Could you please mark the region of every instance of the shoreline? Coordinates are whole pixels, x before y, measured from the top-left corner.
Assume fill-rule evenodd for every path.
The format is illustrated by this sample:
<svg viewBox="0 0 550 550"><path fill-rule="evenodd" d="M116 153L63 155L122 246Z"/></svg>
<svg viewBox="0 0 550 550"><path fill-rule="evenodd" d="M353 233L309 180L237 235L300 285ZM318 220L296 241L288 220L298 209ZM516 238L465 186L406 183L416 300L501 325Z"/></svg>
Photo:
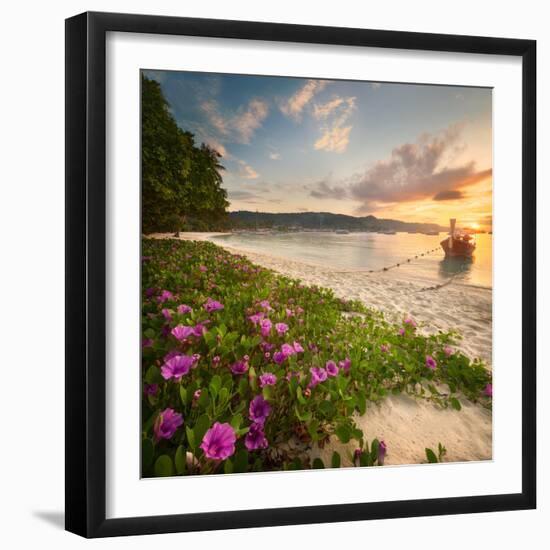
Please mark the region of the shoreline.
<svg viewBox="0 0 550 550"><path fill-rule="evenodd" d="M457 347L471 358L479 357L485 361L488 369L492 369L492 292L490 288L452 283L436 290L423 291L424 284L408 279L402 279L390 272L352 272L338 273L331 269L229 246L212 238L223 233L182 233L179 240L210 241L231 253L243 255L253 262L283 275L301 280L306 284L331 288L339 298L359 300L368 306L383 312L389 320L401 321L406 316L411 316L420 323L419 328L424 334L452 330L460 332L464 338ZM490 460L492 456L492 411L462 398L462 410L443 409L427 401L402 394L388 396L380 404L371 403L363 417L356 417L357 423L369 441L375 438L385 441L388 447L387 465L417 464L426 461L424 448L436 449L440 441L447 449L446 462L456 462ZM327 464L334 450L341 453L343 465L351 465L349 456L354 450L350 444L344 445L332 437L323 450L315 447L311 450L311 458L320 457ZM152 238L174 238L172 233L148 235Z"/></svg>

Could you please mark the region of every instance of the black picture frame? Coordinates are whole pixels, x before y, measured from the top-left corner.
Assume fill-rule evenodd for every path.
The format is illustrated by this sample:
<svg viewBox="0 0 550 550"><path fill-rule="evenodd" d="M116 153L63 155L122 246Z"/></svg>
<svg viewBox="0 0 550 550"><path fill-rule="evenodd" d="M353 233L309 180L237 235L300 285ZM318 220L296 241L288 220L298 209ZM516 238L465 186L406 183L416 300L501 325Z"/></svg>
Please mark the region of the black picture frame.
<svg viewBox="0 0 550 550"><path fill-rule="evenodd" d="M265 23L89 12L66 19L66 426L66 529L81 536L97 537L363 520L528 509L536 508L536 142L536 41L527 40ZM522 407L522 489L521 493L451 498L301 507L106 519L106 425L106 302L106 154L105 149L106 127L105 93L106 87L106 33L110 31L323 44L506 55L521 57L523 74L522 167Z"/></svg>

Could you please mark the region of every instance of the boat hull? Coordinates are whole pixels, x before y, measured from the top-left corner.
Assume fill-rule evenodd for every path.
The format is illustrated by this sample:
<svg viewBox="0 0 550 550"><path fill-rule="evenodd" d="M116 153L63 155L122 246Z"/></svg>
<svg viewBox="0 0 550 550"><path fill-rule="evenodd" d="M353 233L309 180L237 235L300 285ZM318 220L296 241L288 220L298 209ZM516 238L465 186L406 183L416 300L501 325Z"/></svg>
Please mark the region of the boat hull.
<svg viewBox="0 0 550 550"><path fill-rule="evenodd" d="M445 239L440 243L445 253L446 257L456 257L471 258L475 250L475 242L471 241L466 241L459 239L454 238L451 246L451 237Z"/></svg>

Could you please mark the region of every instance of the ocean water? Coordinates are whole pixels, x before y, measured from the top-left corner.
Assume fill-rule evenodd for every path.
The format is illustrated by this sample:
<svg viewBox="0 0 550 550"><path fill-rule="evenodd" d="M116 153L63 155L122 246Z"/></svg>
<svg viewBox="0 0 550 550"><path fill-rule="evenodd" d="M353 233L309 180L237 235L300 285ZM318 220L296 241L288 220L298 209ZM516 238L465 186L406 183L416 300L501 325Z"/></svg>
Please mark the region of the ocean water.
<svg viewBox="0 0 550 550"><path fill-rule="evenodd" d="M446 259L439 243L448 236L445 232L435 236L420 234L399 233L392 235L373 233L353 233L341 235L333 232L278 232L268 233L244 232L216 237L214 240L224 241L228 245L254 252L265 253L294 260L344 270L379 270L400 263L400 267L390 270L397 275L412 279L426 280L441 283L452 277L458 282L488 287L492 287L492 235L480 234L475 236L476 250L472 259Z"/></svg>

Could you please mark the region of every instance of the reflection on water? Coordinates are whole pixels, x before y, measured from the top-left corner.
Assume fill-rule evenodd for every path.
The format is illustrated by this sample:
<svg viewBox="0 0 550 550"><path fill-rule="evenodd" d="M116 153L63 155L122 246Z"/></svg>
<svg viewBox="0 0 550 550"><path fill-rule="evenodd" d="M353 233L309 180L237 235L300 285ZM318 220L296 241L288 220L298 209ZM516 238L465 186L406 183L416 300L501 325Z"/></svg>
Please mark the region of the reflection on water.
<svg viewBox="0 0 550 550"><path fill-rule="evenodd" d="M373 233L361 233L339 234L328 232L277 232L267 233L245 232L216 237L229 245L255 252L265 253L303 262L327 266L344 270L380 270L388 266L400 263L400 267L393 272L407 278L419 278L433 280L440 282L454 276L465 283L487 286L492 286L492 235L486 234L475 235L476 249L473 259L463 260L458 258L446 259L439 243L446 237L445 232L434 236L417 233L399 233L392 235ZM435 250L426 256L413 257L431 250Z"/></svg>

